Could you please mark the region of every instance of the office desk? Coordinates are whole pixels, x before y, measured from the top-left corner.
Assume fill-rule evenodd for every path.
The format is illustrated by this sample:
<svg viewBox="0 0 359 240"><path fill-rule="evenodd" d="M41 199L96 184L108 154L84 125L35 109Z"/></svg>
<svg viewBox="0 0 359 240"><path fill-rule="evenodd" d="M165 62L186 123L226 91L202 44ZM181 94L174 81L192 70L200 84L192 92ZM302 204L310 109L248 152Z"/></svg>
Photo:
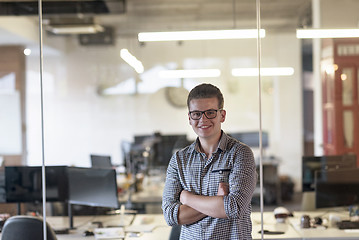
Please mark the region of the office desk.
<svg viewBox="0 0 359 240"><path fill-rule="evenodd" d="M126 233L125 240L168 240L170 235L171 229L166 223L162 214L137 214L136 216L132 215L126 215L122 216L118 215L97 216L93 217L89 216L74 216L74 225L76 229L70 231L70 234L57 235L58 240L95 240L94 236L83 237L83 231L96 227L92 222L102 222L104 226L123 226ZM312 218L319 216L329 216L329 213L314 211L316 212L294 212L294 217L289 218L283 223L277 223L272 212L267 212L263 213L263 228L272 231L283 231L285 234L271 235L264 234L264 239L269 240L280 240L284 239L297 240L305 240L309 239L320 240L359 240L359 231L356 230L352 232L339 229L335 227L330 227L326 229L300 229L300 219L303 214L309 215ZM253 226L252 235L254 240L261 240L261 216L260 212L255 212L251 214ZM46 219L50 226L56 229L68 227L68 217L47 217ZM343 212L341 213L334 213L342 216L342 220L346 219L348 214ZM139 232L139 234L134 237L133 232Z"/></svg>
<svg viewBox="0 0 359 240"><path fill-rule="evenodd" d="M126 233L126 239L147 240L168 240L171 231L171 227L167 226L162 214L139 214L135 216L131 215L124 215L122 220L120 215L102 216L91 217L85 216L78 216L74 217L74 226L78 228L70 231L70 234L58 234L57 236L58 240L95 240L95 236L83 236L83 232L94 227L94 225L90 223L98 221L102 222L104 226L119 226L124 224L124 228ZM54 228L62 228L68 226L68 219L64 217L47 217L47 222ZM139 234L131 234L131 232L139 232Z"/></svg>
<svg viewBox="0 0 359 240"><path fill-rule="evenodd" d="M264 230L285 232L283 233L285 234L278 234L272 235L264 234L263 237L268 240L282 239L301 240L302 238L300 234L287 222L281 223L277 223L277 222L272 212L264 212L263 215L263 228ZM254 212L251 214L252 224L252 236L253 240L261 239L261 233L258 231L261 231L261 213L259 212Z"/></svg>
<svg viewBox="0 0 359 240"><path fill-rule="evenodd" d="M142 229L142 231L139 237L131 237L131 234L129 233L126 234L126 240L128 239L147 240L168 240L170 235L171 229L171 227L167 225L162 214L140 214L135 216L135 218L131 226L127 227L125 231L133 231L137 229Z"/></svg>
<svg viewBox="0 0 359 240"><path fill-rule="evenodd" d="M85 229L92 228L96 227L95 221L96 222L100 222L102 223L104 227L109 226L126 226L130 225L134 218L134 215L101 215L97 216L74 216L73 219L73 224L76 229ZM57 229L68 228L69 226L69 219L68 217L56 216L48 216L47 215L46 220L50 225L53 229Z"/></svg>
<svg viewBox="0 0 359 240"><path fill-rule="evenodd" d="M288 219L289 222L293 227L301 236L303 240L306 239L324 240L331 239L335 239L342 240L346 239L357 240L359 239L359 229L353 230L341 230L334 226L330 226L325 229L324 227L304 229L300 227L300 220L302 215L308 215L312 219L319 216L323 218L329 218L330 215L334 215L341 218L341 220L349 220L349 213L346 211L335 212L313 211L307 212L293 212L294 217Z"/></svg>
<svg viewBox="0 0 359 240"><path fill-rule="evenodd" d="M166 223L162 214L140 214L136 215L126 215L122 216L118 215L94 216L74 216L74 226L77 229L70 230L69 234L57 234L57 240L96 240L95 236L84 236L83 233L87 230L92 230L96 227L94 222L101 222L104 227L109 226L123 226L126 233L125 239L140 240L168 240L170 235L171 229ZM67 217L55 216L50 216L45 219L53 229L61 229L69 227L69 220ZM131 232L139 232L136 236Z"/></svg>
<svg viewBox="0 0 359 240"><path fill-rule="evenodd" d="M135 215L103 215L99 216L74 216L73 220L73 224L76 229L70 230L70 234L57 234L58 240L74 239L82 239L93 240L96 238L93 236L83 236L84 231L88 230L92 230L97 227L95 222L101 222L104 227L113 226L127 226L131 225L131 224L134 219ZM54 229L61 229L69 227L69 221L68 217L54 216L47 216L46 220L50 226Z"/></svg>
<svg viewBox="0 0 359 240"><path fill-rule="evenodd" d="M263 212L263 229L273 231L282 231L286 233L278 235L270 235L264 234L264 239L268 239L272 240L277 239L305 240L309 239L322 240L329 240L327 239L336 240L359 240L359 230L341 230L334 226L330 226L327 228L322 227L306 229L301 228L300 225L301 216L305 215L309 215L312 220L315 217L319 216L323 218L328 218L330 214L334 214L344 220L348 219L348 212L344 211L338 212L330 212L314 211L310 212L293 212L294 217L290 217L283 223L277 223L272 212ZM261 233L257 233L261 230L261 216L260 212L255 212L251 214L253 226L252 233L253 239L261 239Z"/></svg>

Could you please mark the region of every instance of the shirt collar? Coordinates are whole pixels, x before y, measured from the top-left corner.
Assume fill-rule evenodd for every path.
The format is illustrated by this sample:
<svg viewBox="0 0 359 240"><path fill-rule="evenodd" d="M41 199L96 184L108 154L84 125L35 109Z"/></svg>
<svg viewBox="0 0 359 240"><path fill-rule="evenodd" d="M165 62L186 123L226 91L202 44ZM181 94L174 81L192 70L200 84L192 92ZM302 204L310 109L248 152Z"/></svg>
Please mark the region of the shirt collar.
<svg viewBox="0 0 359 240"><path fill-rule="evenodd" d="M221 151L225 151L227 147L228 137L228 136L222 129L221 131L221 137L218 144L217 150L216 152L220 150ZM197 137L195 142L191 145L193 145L193 150L194 150L199 153L201 152L199 145L199 138Z"/></svg>
<svg viewBox="0 0 359 240"><path fill-rule="evenodd" d="M218 145L218 149L223 150L221 151L225 151L227 148L228 136L222 129L222 132L220 140Z"/></svg>

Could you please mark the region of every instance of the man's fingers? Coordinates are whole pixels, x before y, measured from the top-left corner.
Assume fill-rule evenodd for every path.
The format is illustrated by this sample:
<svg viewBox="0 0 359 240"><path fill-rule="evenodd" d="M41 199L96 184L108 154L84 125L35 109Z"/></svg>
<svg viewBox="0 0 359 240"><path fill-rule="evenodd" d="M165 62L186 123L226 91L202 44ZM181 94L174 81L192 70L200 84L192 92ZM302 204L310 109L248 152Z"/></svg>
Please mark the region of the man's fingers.
<svg viewBox="0 0 359 240"><path fill-rule="evenodd" d="M220 196L228 195L229 193L229 184L224 182L220 182L218 188L218 190L217 195Z"/></svg>

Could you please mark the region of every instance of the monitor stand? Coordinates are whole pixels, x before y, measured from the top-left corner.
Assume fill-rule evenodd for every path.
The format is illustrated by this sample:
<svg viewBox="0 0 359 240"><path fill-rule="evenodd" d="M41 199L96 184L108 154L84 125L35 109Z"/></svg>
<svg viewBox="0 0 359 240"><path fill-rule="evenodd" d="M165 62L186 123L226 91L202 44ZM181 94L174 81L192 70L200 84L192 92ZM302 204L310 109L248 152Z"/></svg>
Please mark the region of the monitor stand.
<svg viewBox="0 0 359 240"><path fill-rule="evenodd" d="M21 215L21 203L18 202L17 205L17 215Z"/></svg>
<svg viewBox="0 0 359 240"><path fill-rule="evenodd" d="M312 211L316 210L315 203L315 191L310 191L312 192L303 192L302 197L302 201L301 210L304 211Z"/></svg>
<svg viewBox="0 0 359 240"><path fill-rule="evenodd" d="M75 229L73 226L73 220L72 209L72 205L70 203L66 203L68 204L68 214L69 222L69 226L68 228L64 227L66 228L53 229L56 235L63 234L69 234L70 232L70 230Z"/></svg>
<svg viewBox="0 0 359 240"><path fill-rule="evenodd" d="M72 204L70 203L68 203L68 209L69 225L69 229L75 229L73 225L73 217L72 208Z"/></svg>

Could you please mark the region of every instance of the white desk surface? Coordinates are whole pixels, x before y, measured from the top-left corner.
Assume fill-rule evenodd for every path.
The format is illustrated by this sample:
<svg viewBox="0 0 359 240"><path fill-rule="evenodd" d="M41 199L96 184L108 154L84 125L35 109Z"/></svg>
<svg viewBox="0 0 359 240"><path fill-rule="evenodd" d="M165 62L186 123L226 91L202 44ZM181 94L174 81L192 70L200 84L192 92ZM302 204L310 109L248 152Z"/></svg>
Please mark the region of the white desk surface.
<svg viewBox="0 0 359 240"><path fill-rule="evenodd" d="M162 214L140 214L135 216L135 218L132 224L129 228L125 228L127 232L129 230L134 230L135 228L142 229L148 229L152 228L152 232L147 232L145 231L141 233L139 237L130 237L131 234L127 233L126 235L126 239L139 240L168 240L170 235L171 229L171 227L167 225Z"/></svg>
<svg viewBox="0 0 359 240"><path fill-rule="evenodd" d="M310 212L293 212L294 218L288 218L289 222L293 227L302 237L302 239L312 239L319 240L336 239L340 240L349 239L353 239L359 240L359 229L351 230L342 230L335 227L330 226L327 228L322 227L314 228L304 229L300 227L300 220L302 215L308 215L312 220L314 217L329 218L329 215L334 215L341 218L341 220L349 220L349 212L331 212L314 211Z"/></svg>
<svg viewBox="0 0 359 240"><path fill-rule="evenodd" d="M314 211L312 212L293 212L294 217L290 217L283 223L277 223L272 212L267 212L263 213L263 229L274 231L284 231L285 234L278 235L268 235L264 234L264 239L290 239L292 240L297 239L301 239L305 240L309 239L322 240L334 239L339 240L359 240L359 230L341 230L336 227L330 227L326 228L322 227L317 228L303 229L300 226L301 215L309 215L311 219L319 216L323 218L328 218L331 213L341 218L341 220L345 220L349 219L348 212L343 211L339 212L332 212ZM257 232L261 231L261 216L260 212L255 212L251 214L253 226L252 235L253 239L261 239L261 234Z"/></svg>
<svg viewBox="0 0 359 240"><path fill-rule="evenodd" d="M277 223L272 212L264 212L263 215L263 228L264 230L285 232L283 233L285 234L273 234L275 235L264 234L262 238L270 240L278 239L282 239L301 240L302 238L299 234L288 222L282 223ZM252 224L252 236L253 240L260 239L262 239L261 233L258 231L261 231L261 213L259 212L254 212L251 214Z"/></svg>
<svg viewBox="0 0 359 240"><path fill-rule="evenodd" d="M96 227L92 222L102 222L104 226L123 226L126 233L126 240L168 240L170 235L171 229L166 223L162 214L140 214L136 215L126 215L88 216L74 216L74 224L75 230L71 230L69 234L57 234L58 240L95 240L95 236L83 236L83 231ZM325 240L332 239L343 240L347 239L354 240L359 240L359 231L350 232L345 230L340 230L335 227L330 227L326 229L300 229L300 217L305 214L313 218L317 216L328 217L330 213L316 212L293 212L294 216L287 219L285 223L277 223L272 212L267 212L263 213L263 225L265 230L276 231L282 231L286 233L273 235L263 234L265 240L274 240L289 239L294 240L305 239ZM253 226L252 236L254 240L261 239L261 216L260 212L255 212L251 214ZM46 219L50 226L56 229L65 228L69 226L69 219L66 217L47 217ZM342 220L345 220L346 214L342 213L334 213L342 216ZM139 232L138 236L133 236L131 232Z"/></svg>
<svg viewBox="0 0 359 240"><path fill-rule="evenodd" d="M139 214L134 217L133 215L124 215L124 218L122 220L120 215L102 216L93 217L89 216L78 216L74 217L74 225L76 229L70 231L70 234L58 234L57 236L58 240L65 240L69 239L76 240L95 240L95 236L83 236L83 232L89 229L94 228L93 222L100 221L103 223L104 227L109 226L125 226L124 229L126 233L126 239L147 240L168 240L171 231L171 227L167 226L162 214ZM47 217L47 222L54 228L59 228L68 226L68 218L62 217ZM139 232L136 236L132 235L131 232Z"/></svg>
<svg viewBox="0 0 359 240"><path fill-rule="evenodd" d="M100 215L98 216L74 216L73 219L73 226L77 229L87 229L93 227L95 227L94 222L100 222L102 223L104 227L111 226L126 226L130 225L134 217L134 215ZM68 217L58 216L48 216L47 215L46 220L50 225L52 228L57 229L68 228L69 226L69 219Z"/></svg>
<svg viewBox="0 0 359 240"><path fill-rule="evenodd" d="M74 230L70 230L70 234L57 234L58 240L75 239L84 239L93 240L96 238L93 236L83 236L84 231L88 230L92 230L97 227L93 222L101 222L104 227L113 226L129 226L134 219L134 215L103 215L101 216L74 216L73 221ZM61 229L69 227L69 217L53 216L47 216L46 220L50 226L54 229Z"/></svg>

